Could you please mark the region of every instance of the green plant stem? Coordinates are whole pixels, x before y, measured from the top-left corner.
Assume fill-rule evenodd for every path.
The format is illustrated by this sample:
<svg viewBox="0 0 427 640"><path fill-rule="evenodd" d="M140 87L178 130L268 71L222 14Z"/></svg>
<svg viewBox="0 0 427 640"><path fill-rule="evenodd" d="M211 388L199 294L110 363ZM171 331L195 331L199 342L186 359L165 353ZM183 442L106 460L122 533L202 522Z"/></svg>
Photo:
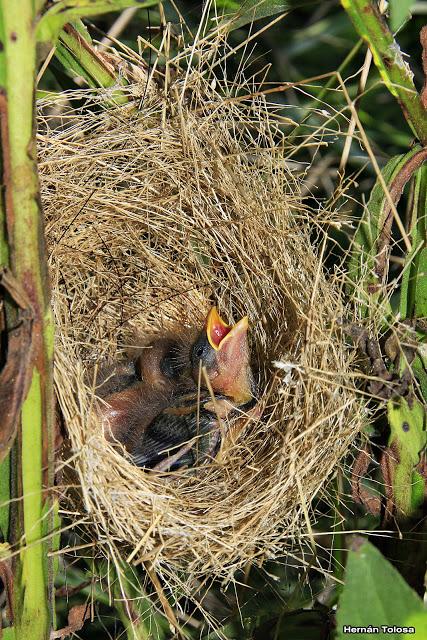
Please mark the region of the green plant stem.
<svg viewBox="0 0 427 640"><path fill-rule="evenodd" d="M44 549L40 541L42 537L42 476L41 472L42 460L42 450L40 444L42 440L42 405L40 401L42 393L40 375L36 370L33 375L31 386L22 409L22 482L25 547L21 553L23 577L22 586L24 587L22 616L17 621L17 638L25 637L44 638L49 627L46 580L43 555ZM23 427L28 424L33 424L33 429Z"/></svg>
<svg viewBox="0 0 427 640"><path fill-rule="evenodd" d="M15 522L14 541L21 543L21 554L14 559L14 584L15 640L46 640L50 634L52 613L49 600L48 576L52 574L41 540L44 506L51 500L43 492L53 483L53 386L52 382L53 326L50 307L49 290L35 156L34 111L34 82L36 67L35 13L33 0L15 2L0 0L0 21L2 25L4 54L0 76L3 102L2 117L3 121L2 152L3 180L5 187L5 234L7 238L10 267L13 275L30 299L33 317L33 334L31 367L28 373L29 390L22 407L21 426L18 439L18 463L13 470L16 476L15 488L20 492L15 498L21 498Z"/></svg>
<svg viewBox="0 0 427 640"><path fill-rule="evenodd" d="M343 519L340 512L341 510L341 502L344 495L342 470L338 471L336 482L335 508L334 519L334 534L332 552L334 563L334 576L339 581L343 580L345 561L345 549L343 548L344 538L342 534L344 530ZM336 591L340 591L340 587L338 587Z"/></svg>
<svg viewBox="0 0 427 640"><path fill-rule="evenodd" d="M342 5L348 14L357 32L367 43L372 53L375 64L387 88L398 101L406 119L413 132L423 146L427 146L427 113L423 106L413 80L413 75L408 64L404 59L399 47L378 8L376 4L368 0L341 0Z"/></svg>

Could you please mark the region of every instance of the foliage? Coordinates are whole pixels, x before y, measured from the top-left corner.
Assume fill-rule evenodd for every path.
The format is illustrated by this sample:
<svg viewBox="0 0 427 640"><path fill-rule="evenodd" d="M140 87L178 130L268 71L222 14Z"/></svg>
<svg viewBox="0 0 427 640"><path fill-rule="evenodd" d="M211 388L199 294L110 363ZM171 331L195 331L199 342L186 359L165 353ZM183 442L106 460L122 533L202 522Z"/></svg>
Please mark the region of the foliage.
<svg viewBox="0 0 427 640"><path fill-rule="evenodd" d="M391 0L390 5L390 26L393 31L397 31L408 18L410 16L410 12L411 8L414 3L413 0Z"/></svg>
<svg viewBox="0 0 427 640"><path fill-rule="evenodd" d="M412 621L416 629L416 637L421 637L427 629L427 616L421 599L407 584L392 565L388 562L384 558L374 546L362 538L355 537L349 551L346 569L346 581L341 595L337 618L337 640L343 640L347 634L343 630L345 626L358 627L400 627L411 626ZM358 637L365 638L371 637L372 632L358 634ZM387 637L396 638L401 637L400 633L391 633Z"/></svg>
<svg viewBox="0 0 427 640"><path fill-rule="evenodd" d="M223 8L225 14L223 24L228 26L231 30L239 28L257 21L264 18L289 11L300 6L312 3L312 0L247 0L243 3L228 0L217 4L218 9Z"/></svg>

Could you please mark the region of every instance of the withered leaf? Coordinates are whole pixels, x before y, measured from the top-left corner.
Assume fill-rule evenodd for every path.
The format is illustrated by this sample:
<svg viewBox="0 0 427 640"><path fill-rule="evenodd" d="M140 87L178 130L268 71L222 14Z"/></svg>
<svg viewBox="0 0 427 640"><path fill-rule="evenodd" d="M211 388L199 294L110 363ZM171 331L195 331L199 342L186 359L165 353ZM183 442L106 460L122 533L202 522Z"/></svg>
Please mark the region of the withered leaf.
<svg viewBox="0 0 427 640"><path fill-rule="evenodd" d="M355 502L362 504L372 515L379 515L381 511L381 500L379 495L374 495L368 488L363 485L363 481L367 474L369 466L372 461L369 451L366 448L361 450L354 463L351 472L351 481L352 495Z"/></svg>
<svg viewBox="0 0 427 640"><path fill-rule="evenodd" d="M51 631L50 640L60 640L64 639L70 635L81 630L86 620L90 614L90 608L88 604L84 604L80 605L77 605L71 608L68 615L68 625L59 630Z"/></svg>
<svg viewBox="0 0 427 640"><path fill-rule="evenodd" d="M2 324L4 336L2 343L5 354L3 359L4 365L0 373L0 461L7 455L16 435L18 418L22 404L28 390L32 347L32 336L33 316L31 304L25 292L7 268L0 271L0 295L4 300L6 292L15 308L13 327L8 328L7 315L7 304L3 304L2 314L5 320Z"/></svg>

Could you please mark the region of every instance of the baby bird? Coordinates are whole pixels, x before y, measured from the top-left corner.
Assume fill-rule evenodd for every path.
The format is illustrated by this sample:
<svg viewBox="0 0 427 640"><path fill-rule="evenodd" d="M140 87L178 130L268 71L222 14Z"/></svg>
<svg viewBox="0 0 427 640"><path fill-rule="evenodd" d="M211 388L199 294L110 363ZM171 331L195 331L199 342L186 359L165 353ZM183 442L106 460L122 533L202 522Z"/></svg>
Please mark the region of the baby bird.
<svg viewBox="0 0 427 640"><path fill-rule="evenodd" d="M189 349L179 338L163 338L155 340L148 349L144 349L135 364L135 375L139 380L126 389L117 391L105 398L107 405L102 409L103 421L109 425L112 435L124 445L137 466L163 471L192 466L215 456L221 441L221 432L255 404L255 387L250 365L247 337L248 319L244 317L232 327L223 321L214 306L209 312L203 329Z"/></svg>
<svg viewBox="0 0 427 640"><path fill-rule="evenodd" d="M143 434L133 453L134 462L139 466L152 467L157 459L154 469L162 471L184 466L193 466L203 460L214 457L221 441L221 432L227 431L229 427L242 419L255 404L255 385L250 366L247 336L248 320L246 316L233 326L228 325L223 321L214 306L207 316L204 328L192 346L190 353L191 376L198 388L191 390L189 385L174 397L170 405L162 411Z"/></svg>
<svg viewBox="0 0 427 640"><path fill-rule="evenodd" d="M191 362L193 379L197 382L199 381L201 368L205 368L209 384L203 375L200 382L209 389L209 385L214 393L218 393L229 398L237 406L244 405L254 397L254 381L250 365L250 357L247 337L248 327L248 317L244 317L233 326L226 324L218 314L215 306L209 312L205 322L205 326L191 349Z"/></svg>
<svg viewBox="0 0 427 640"><path fill-rule="evenodd" d="M156 416L171 403L174 396L182 386L180 379L183 368L182 364L178 365L176 350L179 345L170 338L159 338L144 348L136 360L117 364L107 369L107 377L102 371L102 381L97 387L97 394L106 402L101 406L100 411L106 437L117 440L123 444L131 452L135 445L134 439L139 438Z"/></svg>

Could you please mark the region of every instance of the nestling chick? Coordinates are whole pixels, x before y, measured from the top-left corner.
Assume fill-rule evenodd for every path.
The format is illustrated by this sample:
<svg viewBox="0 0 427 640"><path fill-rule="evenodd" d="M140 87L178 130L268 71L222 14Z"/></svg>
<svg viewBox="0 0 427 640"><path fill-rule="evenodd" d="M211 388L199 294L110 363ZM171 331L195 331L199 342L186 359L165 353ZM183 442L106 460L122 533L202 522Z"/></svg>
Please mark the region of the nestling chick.
<svg viewBox="0 0 427 640"><path fill-rule="evenodd" d="M223 321L214 306L207 316L204 328L192 346L190 354L192 380L201 385L190 391L190 383L181 381L182 389L173 399L170 405L161 412L144 433L133 454L134 461L138 466L153 467L158 470L163 470L186 466L193 466L205 459L212 459L218 450L221 432L228 428L245 414L255 403L254 393L255 387L250 365L247 337L248 321L246 317L233 326L229 326ZM213 399L210 394L211 390L215 394Z"/></svg>
<svg viewBox="0 0 427 640"><path fill-rule="evenodd" d="M246 316L233 326L229 326L222 320L214 306L207 316L204 328L189 350L178 338L159 338L141 353L135 364L135 373L139 380L128 388L113 394L106 398L108 406L102 409L103 422L109 425L112 435L124 445L137 466L162 470L169 470L198 464L202 461L214 457L219 447L221 432L254 405L254 383L249 361L249 352L247 340L248 321Z"/></svg>
<svg viewBox="0 0 427 640"><path fill-rule="evenodd" d="M149 425L159 413L171 403L174 396L177 392L182 390L181 377L182 364L177 364L176 350L179 344L169 338L159 338L146 347L135 361L116 365L106 382L101 383L98 388L102 391L107 386L112 391L108 394L98 394L107 402L100 409L106 436L121 442L127 449L131 453L136 444L134 440L139 439ZM193 388L195 384L189 381Z"/></svg>
<svg viewBox="0 0 427 640"><path fill-rule="evenodd" d="M216 307L212 307L205 321L205 326L193 346L191 352L192 378L198 383L200 367L204 367L212 390L229 398L238 406L242 405L250 401L254 395L254 381L250 365L249 347L247 338L248 324L247 315L233 326L226 324L218 314ZM201 381L202 386L208 386L207 382L202 375Z"/></svg>

